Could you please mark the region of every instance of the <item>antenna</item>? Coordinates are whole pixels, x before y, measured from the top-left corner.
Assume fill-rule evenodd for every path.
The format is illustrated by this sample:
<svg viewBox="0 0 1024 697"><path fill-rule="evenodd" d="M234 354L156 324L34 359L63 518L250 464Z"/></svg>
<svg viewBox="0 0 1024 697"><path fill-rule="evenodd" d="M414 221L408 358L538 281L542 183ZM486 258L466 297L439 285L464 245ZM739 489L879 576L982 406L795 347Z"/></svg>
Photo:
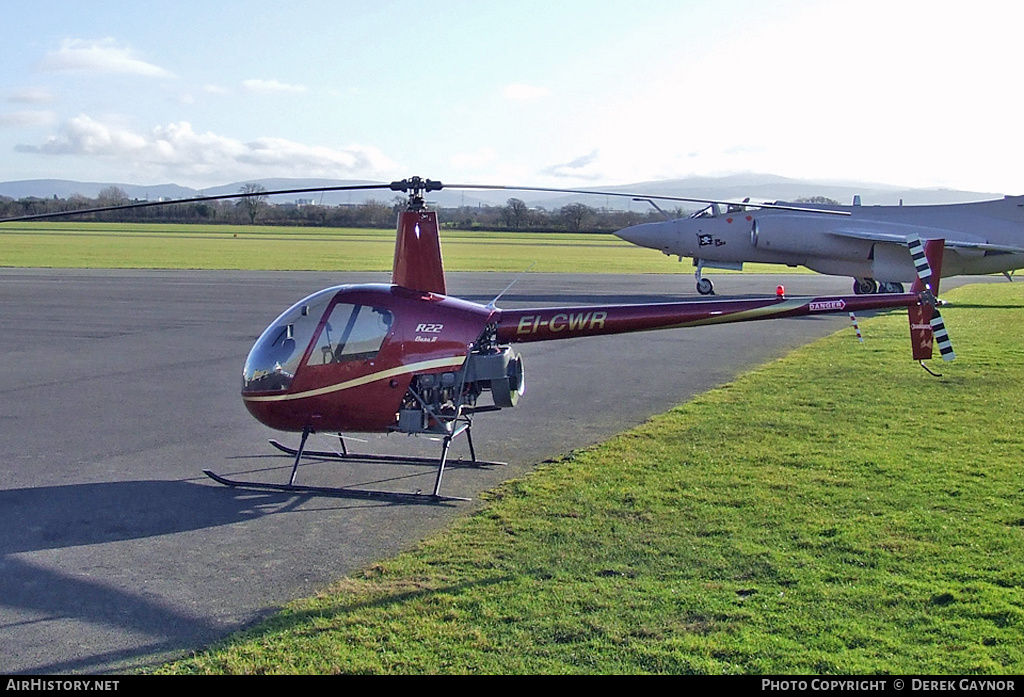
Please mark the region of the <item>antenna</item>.
<svg viewBox="0 0 1024 697"><path fill-rule="evenodd" d="M535 266L537 262L535 260L531 265L521 272L493 299L488 303L486 307L493 309L500 298L504 294L526 273Z"/></svg>
<svg viewBox="0 0 1024 697"><path fill-rule="evenodd" d="M640 202L646 202L653 206L666 220L670 221L673 219L663 210L650 198L637 197L632 199L633 201Z"/></svg>

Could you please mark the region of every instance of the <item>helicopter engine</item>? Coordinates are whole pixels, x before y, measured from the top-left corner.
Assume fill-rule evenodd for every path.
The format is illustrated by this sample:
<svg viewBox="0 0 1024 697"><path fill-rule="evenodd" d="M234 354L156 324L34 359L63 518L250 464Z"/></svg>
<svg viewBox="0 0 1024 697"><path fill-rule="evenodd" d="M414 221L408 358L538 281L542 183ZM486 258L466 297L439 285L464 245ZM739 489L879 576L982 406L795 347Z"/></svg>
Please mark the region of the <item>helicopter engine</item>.
<svg viewBox="0 0 1024 697"><path fill-rule="evenodd" d="M525 378L522 357L509 347L501 347L486 353L472 353L466 365L467 380L483 389L490 389L494 405L499 408L510 408L516 406L519 398L525 389Z"/></svg>
<svg viewBox="0 0 1024 697"><path fill-rule="evenodd" d="M525 389L523 358L508 346L498 346L494 341L493 325L477 343L460 370L436 373L414 374L401 406L395 430L407 433L451 433L457 418L483 411L495 411L516 406ZM493 405L476 406L478 399L486 390L491 392Z"/></svg>

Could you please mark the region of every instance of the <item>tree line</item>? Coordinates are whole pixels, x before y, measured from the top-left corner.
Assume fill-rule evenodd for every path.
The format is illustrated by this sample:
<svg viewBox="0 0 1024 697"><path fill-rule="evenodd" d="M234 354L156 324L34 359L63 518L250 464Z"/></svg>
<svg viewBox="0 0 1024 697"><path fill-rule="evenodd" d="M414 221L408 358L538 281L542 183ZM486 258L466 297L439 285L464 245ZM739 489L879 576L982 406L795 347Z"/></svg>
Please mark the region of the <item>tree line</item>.
<svg viewBox="0 0 1024 697"><path fill-rule="evenodd" d="M259 184L247 184L238 191L248 196L237 200L195 201L83 214L75 219L104 222L141 222L187 224L246 224L321 227L394 228L397 214L407 205L405 197L397 196L388 201L370 200L357 204L327 205L271 202ZM504 205L461 206L453 208L435 207L441 225L450 229L466 229L553 232L610 232L643 222L663 220L662 215L653 209L644 212L615 210L574 203L551 209L529 206L521 199L509 198ZM0 219L64 211L74 211L130 205L145 202L131 199L120 187L106 187L94 198L76 195L65 198L47 198L31 197L19 199L0 197ZM686 213L677 208L669 214L679 217Z"/></svg>

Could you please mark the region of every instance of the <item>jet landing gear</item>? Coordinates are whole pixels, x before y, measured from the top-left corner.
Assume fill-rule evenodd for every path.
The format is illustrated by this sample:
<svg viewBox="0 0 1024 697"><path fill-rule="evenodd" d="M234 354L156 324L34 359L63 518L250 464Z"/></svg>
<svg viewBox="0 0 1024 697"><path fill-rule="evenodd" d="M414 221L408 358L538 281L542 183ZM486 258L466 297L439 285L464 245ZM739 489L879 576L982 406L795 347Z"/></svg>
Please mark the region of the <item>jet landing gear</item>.
<svg viewBox="0 0 1024 697"><path fill-rule="evenodd" d="M702 277L702 271L704 267L704 260L696 260L696 267L695 275L696 283L696 289L699 294L704 295L714 295L714 285L711 280Z"/></svg>
<svg viewBox="0 0 1024 697"><path fill-rule="evenodd" d="M904 293L904 287L902 283L879 283L871 278L854 278L853 291L855 295L866 295L882 293Z"/></svg>
<svg viewBox="0 0 1024 697"><path fill-rule="evenodd" d="M853 291L855 295L864 295L873 294L878 292L878 285L872 278L854 278Z"/></svg>

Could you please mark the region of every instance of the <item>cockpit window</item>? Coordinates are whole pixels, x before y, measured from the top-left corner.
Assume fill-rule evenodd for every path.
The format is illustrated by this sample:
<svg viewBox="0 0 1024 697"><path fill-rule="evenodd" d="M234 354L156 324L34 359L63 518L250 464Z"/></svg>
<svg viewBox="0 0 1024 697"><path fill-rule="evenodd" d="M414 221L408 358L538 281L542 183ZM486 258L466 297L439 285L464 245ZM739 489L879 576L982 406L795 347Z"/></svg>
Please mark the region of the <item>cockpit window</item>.
<svg viewBox="0 0 1024 697"><path fill-rule="evenodd" d="M711 204L690 216L691 219L712 218L716 217L719 213L719 208L718 204Z"/></svg>
<svg viewBox="0 0 1024 697"><path fill-rule="evenodd" d="M309 296L287 310L265 330L251 350L243 370L243 391L255 391L285 390L290 386L296 371L328 304L337 292L339 288L331 288Z"/></svg>
<svg viewBox="0 0 1024 697"><path fill-rule="evenodd" d="M331 311L330 316L322 328L316 344L307 361L307 365L323 365L355 360L366 360L376 355L391 328L393 321L392 313L386 309L369 306L339 303Z"/></svg>

